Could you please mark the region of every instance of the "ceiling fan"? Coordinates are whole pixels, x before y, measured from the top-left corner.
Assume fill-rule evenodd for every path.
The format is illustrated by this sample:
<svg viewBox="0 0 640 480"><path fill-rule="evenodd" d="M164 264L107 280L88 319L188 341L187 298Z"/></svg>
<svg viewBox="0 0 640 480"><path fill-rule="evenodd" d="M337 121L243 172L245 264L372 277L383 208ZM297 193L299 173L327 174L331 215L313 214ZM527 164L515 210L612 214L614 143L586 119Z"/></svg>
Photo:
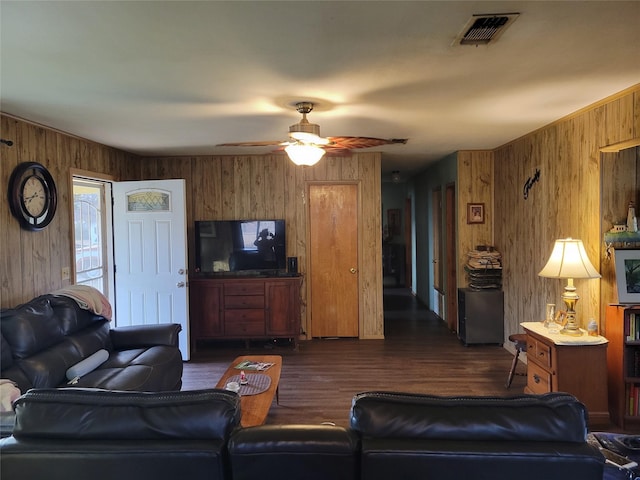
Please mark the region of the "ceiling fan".
<svg viewBox="0 0 640 480"><path fill-rule="evenodd" d="M307 120L307 114L313 110L314 104L310 102L298 102L295 106L297 111L302 114L302 119L297 123L289 127L289 141L244 142L219 144L218 146L264 146L277 145L286 151L290 159L298 165L313 165L319 161L325 153L332 154L347 154L353 149L366 148L390 144L405 144L408 139L387 139L368 137L342 136L321 138L319 125L311 123Z"/></svg>

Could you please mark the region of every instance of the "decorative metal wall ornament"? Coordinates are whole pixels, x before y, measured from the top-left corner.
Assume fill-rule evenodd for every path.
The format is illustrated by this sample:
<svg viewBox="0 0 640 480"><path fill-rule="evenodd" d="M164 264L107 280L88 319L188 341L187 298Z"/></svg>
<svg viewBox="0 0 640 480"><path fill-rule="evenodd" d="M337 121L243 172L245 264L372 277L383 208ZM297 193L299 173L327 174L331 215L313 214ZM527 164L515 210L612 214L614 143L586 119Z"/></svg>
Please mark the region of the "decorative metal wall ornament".
<svg viewBox="0 0 640 480"><path fill-rule="evenodd" d="M528 178L525 182L523 188L523 196L525 200L527 200L529 195L530 190L531 190L535 183L539 181L541 173L539 169L536 169L535 174L531 177Z"/></svg>

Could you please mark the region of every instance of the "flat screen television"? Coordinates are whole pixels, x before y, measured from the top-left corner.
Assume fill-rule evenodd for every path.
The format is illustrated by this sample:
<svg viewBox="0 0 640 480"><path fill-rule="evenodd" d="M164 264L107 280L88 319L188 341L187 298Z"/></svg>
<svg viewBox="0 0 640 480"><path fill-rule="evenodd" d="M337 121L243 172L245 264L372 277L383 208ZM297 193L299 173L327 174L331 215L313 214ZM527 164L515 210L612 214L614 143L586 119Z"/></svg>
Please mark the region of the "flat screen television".
<svg viewBox="0 0 640 480"><path fill-rule="evenodd" d="M196 272L206 274L265 274L282 272L286 271L286 246L285 221L278 219L258 220L195 221L195 250Z"/></svg>

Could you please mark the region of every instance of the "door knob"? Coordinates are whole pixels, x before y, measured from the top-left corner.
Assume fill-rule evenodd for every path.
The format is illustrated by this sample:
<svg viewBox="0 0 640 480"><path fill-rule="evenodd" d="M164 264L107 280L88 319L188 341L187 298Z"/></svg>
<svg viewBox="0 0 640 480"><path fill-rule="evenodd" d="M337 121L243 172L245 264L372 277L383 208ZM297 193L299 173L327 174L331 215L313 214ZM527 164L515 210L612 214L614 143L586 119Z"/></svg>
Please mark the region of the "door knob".
<svg viewBox="0 0 640 480"><path fill-rule="evenodd" d="M353 275L354 274L357 272L356 268L351 268L350 271Z"/></svg>
<svg viewBox="0 0 640 480"><path fill-rule="evenodd" d="M179 282L175 285L179 288L184 288L185 286L185 282L181 282L183 281Z"/></svg>
<svg viewBox="0 0 640 480"><path fill-rule="evenodd" d="M178 274L180 275L184 275L185 274L185 270L181 268L181 269L178 270Z"/></svg>

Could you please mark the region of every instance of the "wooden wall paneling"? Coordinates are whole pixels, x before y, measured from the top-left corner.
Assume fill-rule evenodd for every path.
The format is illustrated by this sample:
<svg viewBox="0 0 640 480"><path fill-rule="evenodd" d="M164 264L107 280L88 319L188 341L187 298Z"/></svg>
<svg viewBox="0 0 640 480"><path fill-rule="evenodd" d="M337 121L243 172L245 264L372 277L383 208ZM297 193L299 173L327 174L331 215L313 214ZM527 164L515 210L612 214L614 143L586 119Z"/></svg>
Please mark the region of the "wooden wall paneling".
<svg viewBox="0 0 640 480"><path fill-rule="evenodd" d="M306 166L300 167L304 175L305 181L309 182L312 181L320 181L326 178L326 164L321 160L320 162L312 166Z"/></svg>
<svg viewBox="0 0 640 480"><path fill-rule="evenodd" d="M49 259L48 244L48 238L49 228L36 232L21 230L22 245L32 254L23 257L24 263L24 271L26 286L30 289L44 294L48 288L46 281L49 277L49 271L47 263ZM44 156L45 151L44 132L42 128L29 126L24 126L28 130L27 135L29 147L29 151L26 155L24 161L36 161L50 168L49 162ZM56 215L51 224L60 221L61 209L62 205L58 205ZM56 187L60 183L59 179L54 177Z"/></svg>
<svg viewBox="0 0 640 480"><path fill-rule="evenodd" d="M382 296L382 223L381 200L381 154L368 153L358 154L361 174L359 210L360 240L361 248L359 254L359 280L361 295L359 318L360 330L360 338L371 339L384 339L383 301Z"/></svg>
<svg viewBox="0 0 640 480"><path fill-rule="evenodd" d="M632 138L640 138L640 90L633 92L633 112L634 122L633 133Z"/></svg>
<svg viewBox="0 0 640 480"><path fill-rule="evenodd" d="M221 220L228 220L238 218L236 215L235 198L241 192L236 188L235 173L235 161L236 157L222 157L221 174L222 203Z"/></svg>
<svg viewBox="0 0 640 480"><path fill-rule="evenodd" d="M191 159L192 167L191 179L192 187L193 220L201 220L220 219L224 218L223 212L225 207L223 196L224 196L222 167L224 162L219 159L211 157L195 157Z"/></svg>
<svg viewBox="0 0 640 480"><path fill-rule="evenodd" d="M20 229L18 222L11 216L5 194L2 204L2 237L0 280L1 289L0 300L2 307L11 307L37 296L57 289L69 283L62 280L62 267L71 266L73 259L73 241L71 229L72 213L69 171L73 168L120 176L119 168L128 168L136 157L130 154L8 116L0 113L3 138L10 136L15 145L7 149L2 148L2 180L7 184L11 172L19 162L36 161L46 166L52 172L58 192L58 204L55 218L47 228L37 232L31 232Z"/></svg>
<svg viewBox="0 0 640 480"><path fill-rule="evenodd" d="M329 156L325 155L321 161L325 167L324 178L328 181L335 181L343 179L342 170L343 158L330 155Z"/></svg>
<svg viewBox="0 0 640 480"><path fill-rule="evenodd" d="M561 296L564 281L538 278L537 273L550 253L554 239L569 236L582 239L592 262L598 267L602 242L600 223L600 178L599 149L608 142L628 140L632 130L628 126L631 117L637 118L638 104L636 98L640 88L636 86L634 90L585 109L496 149L495 181L496 185L496 207L506 212L496 224L496 243L519 240L519 258L512 258L506 247L503 254L507 265L505 269L505 329L507 334L516 330L520 321L541 317L546 300L554 298L562 308ZM518 203L510 203L510 182L521 186L525 178L513 178L527 173L525 169L535 167L535 162L528 164L527 157L540 157L542 163L540 184L534 187L526 208L538 211L531 216L520 214L517 210ZM596 280L576 280L576 286L581 299L578 303L578 315L582 323L590 317L600 318L600 310L608 295L601 287L601 282ZM543 262L532 269L531 263ZM510 264L514 262L518 264L514 271ZM528 256L531 260L528 267L525 261ZM527 165L518 172L519 165Z"/></svg>
<svg viewBox="0 0 640 480"><path fill-rule="evenodd" d="M348 156L342 158L341 167L341 178L344 180L356 180L360 178L359 161L358 159L360 154L358 156L354 155Z"/></svg>
<svg viewBox="0 0 640 480"><path fill-rule="evenodd" d="M265 189L266 189L264 156L252 156L247 158L247 162L239 168L246 169L248 174L245 181L247 189L248 205L247 209L243 212L243 217L252 219L259 218L266 218L265 212L267 209L265 205L266 198Z"/></svg>
<svg viewBox="0 0 640 480"><path fill-rule="evenodd" d="M598 145L601 146L615 144L628 139L636 138L634 110L637 93L635 94L630 94L621 96L604 105L604 113L607 125L616 127L606 129L606 143Z"/></svg>
<svg viewBox="0 0 640 480"><path fill-rule="evenodd" d="M58 197L57 212L53 222L47 228L47 249L49 273L46 283L51 279L49 290L56 290L71 283L71 278L62 280L62 267L69 267L70 274L74 271L71 264L76 252L72 252L72 244L67 240L72 234L71 226L73 210L72 196L69 191L71 179L68 168L63 167L63 159L58 156L58 144L59 134L51 130L44 130L43 154L47 159L48 167L55 181Z"/></svg>
<svg viewBox="0 0 640 480"><path fill-rule="evenodd" d="M471 232L466 224L467 212L467 204L471 202L473 197L472 184L471 160L469 152L458 152L457 165L457 209L459 213L457 225L458 238L457 261L457 277L458 287L463 287L468 284L467 277L463 267L467 260L466 255L473 241L471 237ZM477 199L473 201L481 201Z"/></svg>
<svg viewBox="0 0 640 480"><path fill-rule="evenodd" d="M20 150L22 130L20 125L16 120L3 116L0 119L0 129L2 138L13 141L13 146L0 145L0 151L2 159L0 163L0 180L3 186L2 207L0 211L0 221L2 225L0 232L0 254L3 273L0 285L0 300L3 306L11 306L5 300L18 297L22 287L22 269L21 256L15 253L21 252L20 239L20 228L18 222L11 214L6 193L10 176L15 167L20 163Z"/></svg>
<svg viewBox="0 0 640 480"><path fill-rule="evenodd" d="M288 246L293 244L293 250L287 250L289 256L294 256L298 258L298 271L302 274L301 297L301 333L304 338L310 334L310 312L307 306L309 284L307 280L307 275L308 271L307 264L308 259L307 254L307 247L308 243L306 223L307 213L307 191L305 177L305 172L306 168L296 166L288 160L287 165L287 185L289 188L287 195L289 201L287 205L287 220L292 219L292 225L288 220L289 229L288 233L293 232L292 238L287 239Z"/></svg>
<svg viewBox="0 0 640 480"><path fill-rule="evenodd" d="M286 162L290 161L283 155L274 155L263 156L262 165L264 172L264 192L263 213L265 218L285 218L286 192L286 181L285 172Z"/></svg>
<svg viewBox="0 0 640 480"><path fill-rule="evenodd" d="M495 191L502 194L495 194L494 205L495 210L494 219L494 242L497 249L501 252L503 261L503 279L505 322L505 336L515 332L508 328L512 320L506 316L506 312L516 312L518 303L511 300L514 295L508 296L510 280L516 277L517 268L516 263L518 256L516 250L519 240L512 234L507 235L505 225L514 223L510 220L513 214L511 207L518 193L516 182L505 182L503 176L495 174ZM494 171L499 172L509 170L517 172L518 168L522 168L520 163L516 161L513 145L494 155ZM506 344L507 348L511 346Z"/></svg>
<svg viewBox="0 0 640 480"><path fill-rule="evenodd" d="M561 310L560 294L562 287L562 281L538 277L538 273L545 265L552 251L556 239L568 236L568 232L564 229L567 221L563 218L565 211L561 205L565 201L568 179L561 173L566 164L566 157L558 146L558 129L549 128L538 132L532 137L533 145L523 144L523 149L532 148L534 161L528 164L519 181L519 185L524 187L524 182L535 174L536 157L541 161L541 174L539 182L532 187L529 198L523 202L531 211L540 211L540 222L536 224L535 230L529 232L528 247L528 254L531 258L533 279L525 282L528 276L525 263L520 269L521 277L520 294L530 299L532 303L521 305L519 314L528 321L544 318L546 303L553 303ZM528 233L525 225L521 225L520 230L521 238Z"/></svg>
<svg viewBox="0 0 640 480"><path fill-rule="evenodd" d="M156 180L161 178L158 175L159 166L160 162L158 161L143 161L141 164L141 178L136 180Z"/></svg>
<svg viewBox="0 0 640 480"><path fill-rule="evenodd" d="M494 245L493 228L493 187L494 183L493 176L493 152L485 151L459 151L458 156L458 168L457 211L459 212L457 229L458 233L458 260L457 275L459 288L467 285L467 278L464 266L467 260L467 253L478 245L483 244ZM484 203L485 209L485 222L481 224L467 224L467 203Z"/></svg>

